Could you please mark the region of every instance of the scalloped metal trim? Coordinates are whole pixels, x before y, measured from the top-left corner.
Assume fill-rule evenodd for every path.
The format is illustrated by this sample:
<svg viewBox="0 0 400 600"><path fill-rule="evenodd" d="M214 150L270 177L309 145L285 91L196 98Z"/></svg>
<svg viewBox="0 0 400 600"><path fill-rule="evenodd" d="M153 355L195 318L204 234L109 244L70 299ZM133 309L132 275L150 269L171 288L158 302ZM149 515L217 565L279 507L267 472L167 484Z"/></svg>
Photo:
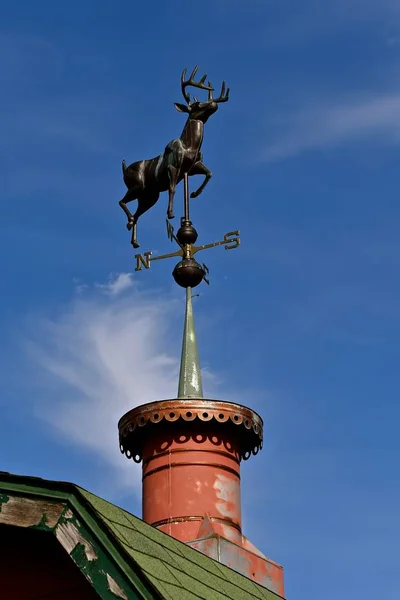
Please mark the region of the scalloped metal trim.
<svg viewBox="0 0 400 600"><path fill-rule="evenodd" d="M203 422L215 421L221 424L229 422L242 427L257 438L257 443L249 449L248 444L242 444L246 447L241 452L241 459L248 460L251 455L256 455L263 447L263 424L261 418L253 411L245 407L231 403L219 401L192 400L184 400L171 400L152 403L138 407L130 411L119 420L120 451L139 464L142 459L142 448L136 447L137 452L133 453L124 443L136 431L142 433L142 429L149 423L156 424L164 421L173 423L181 419L187 422L191 422L197 419Z"/></svg>

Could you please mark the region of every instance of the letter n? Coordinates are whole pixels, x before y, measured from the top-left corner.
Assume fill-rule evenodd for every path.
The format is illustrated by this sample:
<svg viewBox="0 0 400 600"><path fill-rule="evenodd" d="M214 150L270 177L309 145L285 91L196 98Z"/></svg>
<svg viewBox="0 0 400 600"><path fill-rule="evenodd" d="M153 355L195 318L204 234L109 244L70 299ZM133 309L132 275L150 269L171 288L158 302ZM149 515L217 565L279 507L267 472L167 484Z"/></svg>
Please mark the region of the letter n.
<svg viewBox="0 0 400 600"><path fill-rule="evenodd" d="M144 255L140 254L135 255L136 261L136 266L135 271L139 271L142 270L142 265L145 269L149 269L150 267L152 251L149 251L144 253Z"/></svg>

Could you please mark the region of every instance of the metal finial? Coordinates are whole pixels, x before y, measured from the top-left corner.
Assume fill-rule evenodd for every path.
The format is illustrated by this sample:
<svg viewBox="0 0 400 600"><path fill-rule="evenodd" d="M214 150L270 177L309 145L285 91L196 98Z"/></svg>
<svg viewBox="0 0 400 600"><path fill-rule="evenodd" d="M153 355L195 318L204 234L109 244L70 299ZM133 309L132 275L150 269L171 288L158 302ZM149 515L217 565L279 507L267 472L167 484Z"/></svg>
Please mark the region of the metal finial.
<svg viewBox="0 0 400 600"><path fill-rule="evenodd" d="M184 328L181 358L181 362L178 391L178 398L203 398L203 394L202 379L199 361L197 341L195 329L192 302L192 288L186 287L186 308Z"/></svg>

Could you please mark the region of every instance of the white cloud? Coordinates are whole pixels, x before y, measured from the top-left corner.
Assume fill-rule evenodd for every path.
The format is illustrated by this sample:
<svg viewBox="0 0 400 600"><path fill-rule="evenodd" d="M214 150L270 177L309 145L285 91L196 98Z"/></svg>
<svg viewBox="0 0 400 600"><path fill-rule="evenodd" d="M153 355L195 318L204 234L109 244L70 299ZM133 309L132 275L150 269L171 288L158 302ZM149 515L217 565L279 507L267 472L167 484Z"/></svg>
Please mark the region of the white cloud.
<svg viewBox="0 0 400 600"><path fill-rule="evenodd" d="M184 301L152 290L146 293L139 289L130 273L121 273L109 279L108 283L89 286L75 280L75 294L53 319L32 319L25 342L29 360L28 385L38 380L41 388L40 401L35 400L35 416L46 421L59 436L98 457L111 468L115 482L112 487L134 489L139 496L141 489L141 468L119 452L117 425L119 418L129 410L143 403L177 397L179 364L184 313ZM203 377L210 397L219 397L218 390L221 382L216 374L204 368Z"/></svg>
<svg viewBox="0 0 400 600"><path fill-rule="evenodd" d="M378 96L370 96L332 104L312 104L281 117L275 117L273 124L276 132L274 141L268 145L261 157L267 161L277 160L297 155L307 150L335 147L351 142L371 138L377 143L398 144L400 140L400 93L389 93Z"/></svg>
<svg viewBox="0 0 400 600"><path fill-rule="evenodd" d="M132 284L131 274L123 273L110 280L108 284L88 289L80 288L79 292L55 319L33 323L27 346L33 372L37 374L37 365L41 366L42 399L36 406L37 416L48 421L67 440L90 451L105 461L115 470L117 482L122 486L134 487L138 493L141 488L141 470L119 453L117 421L125 412L142 403L177 396L179 345L175 356L168 340L171 320L175 319L177 300L145 294ZM181 309L183 322L183 303Z"/></svg>
<svg viewBox="0 0 400 600"><path fill-rule="evenodd" d="M116 296L120 294L133 287L133 278L131 273L121 273L115 276L111 276L106 284L96 284L97 288L112 296Z"/></svg>

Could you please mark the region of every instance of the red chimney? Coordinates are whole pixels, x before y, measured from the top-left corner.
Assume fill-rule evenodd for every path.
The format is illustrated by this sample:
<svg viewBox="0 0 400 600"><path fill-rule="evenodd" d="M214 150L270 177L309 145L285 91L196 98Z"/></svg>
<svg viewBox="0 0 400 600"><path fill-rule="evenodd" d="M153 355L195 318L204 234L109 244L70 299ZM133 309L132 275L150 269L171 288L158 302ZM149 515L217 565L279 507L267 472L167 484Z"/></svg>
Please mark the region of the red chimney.
<svg viewBox="0 0 400 600"><path fill-rule="evenodd" d="M241 511L240 464L262 449L263 423L259 415L250 409L235 403L203 399L202 387L193 317L191 288L186 289L186 310L178 398L145 404L130 411L119 420L120 451L136 462L142 462L143 482L143 519L148 523L261 584L280 595L284 596L283 568L266 557L246 539L242 532Z"/></svg>

